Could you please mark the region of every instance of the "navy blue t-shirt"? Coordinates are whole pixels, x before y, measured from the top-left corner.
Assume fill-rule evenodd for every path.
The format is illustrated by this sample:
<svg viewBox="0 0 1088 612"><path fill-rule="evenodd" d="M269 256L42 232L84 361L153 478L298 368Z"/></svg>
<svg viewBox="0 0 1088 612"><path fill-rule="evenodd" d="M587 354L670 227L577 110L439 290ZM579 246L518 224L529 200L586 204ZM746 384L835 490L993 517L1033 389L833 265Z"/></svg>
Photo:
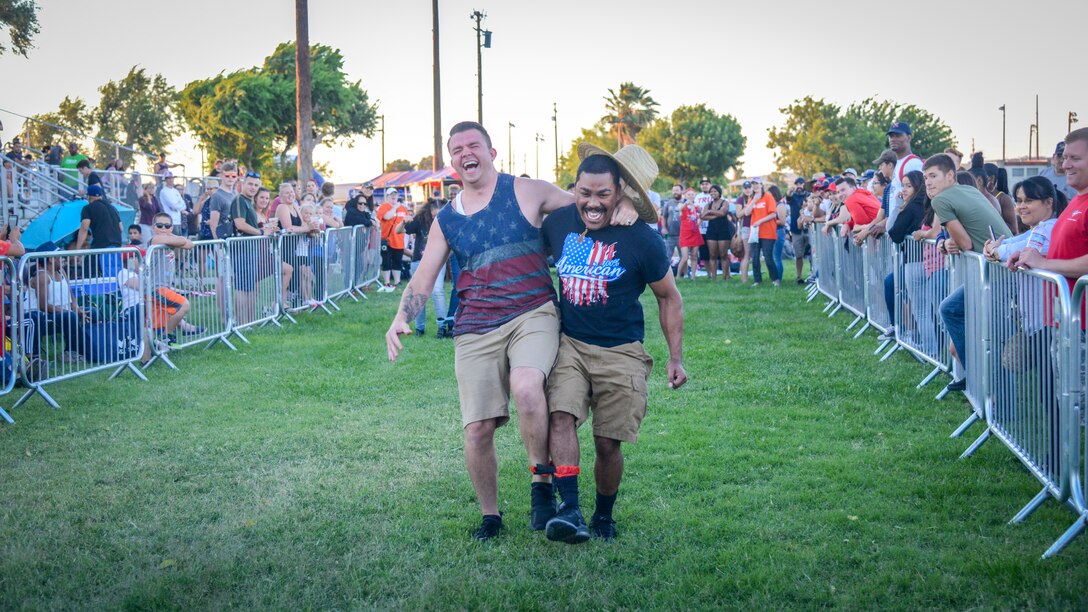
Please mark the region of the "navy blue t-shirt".
<svg viewBox="0 0 1088 612"><path fill-rule="evenodd" d="M670 270L670 259L666 256L663 238L645 223L636 223L632 226L610 226L589 232L580 240L580 235L586 228L574 204L547 215L542 230L545 246L552 254L561 283L560 300L562 333L585 343L605 347L612 347L644 339L644 317L639 298L648 284L662 280Z"/></svg>

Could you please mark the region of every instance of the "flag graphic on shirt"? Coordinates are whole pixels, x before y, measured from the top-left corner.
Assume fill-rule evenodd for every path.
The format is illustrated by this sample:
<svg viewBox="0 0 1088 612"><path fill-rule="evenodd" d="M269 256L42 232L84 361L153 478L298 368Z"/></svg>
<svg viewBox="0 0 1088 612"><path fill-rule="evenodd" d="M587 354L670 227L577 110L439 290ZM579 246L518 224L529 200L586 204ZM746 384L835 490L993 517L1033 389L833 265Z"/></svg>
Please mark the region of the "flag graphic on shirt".
<svg viewBox="0 0 1088 612"><path fill-rule="evenodd" d="M599 303L606 304L608 299L607 287L609 282L617 280L626 272L616 255L616 243L606 244L571 232L565 239L561 258L556 263L556 268L561 280L563 297L575 306L585 306Z"/></svg>

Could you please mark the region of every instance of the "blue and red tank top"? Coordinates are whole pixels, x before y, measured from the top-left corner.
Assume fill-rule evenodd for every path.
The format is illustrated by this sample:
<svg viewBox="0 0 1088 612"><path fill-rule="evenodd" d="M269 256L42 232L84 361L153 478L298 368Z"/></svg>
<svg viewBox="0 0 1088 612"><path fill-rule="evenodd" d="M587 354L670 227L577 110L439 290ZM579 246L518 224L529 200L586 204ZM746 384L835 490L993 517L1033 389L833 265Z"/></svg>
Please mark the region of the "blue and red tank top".
<svg viewBox="0 0 1088 612"><path fill-rule="evenodd" d="M555 298L553 282L548 267L540 228L534 227L521 213L514 190L514 175L499 174L495 190L487 206L472 215L466 216L456 211L452 203L442 208L437 217L441 230L461 268L455 285L459 300L453 331L454 335L487 333Z"/></svg>

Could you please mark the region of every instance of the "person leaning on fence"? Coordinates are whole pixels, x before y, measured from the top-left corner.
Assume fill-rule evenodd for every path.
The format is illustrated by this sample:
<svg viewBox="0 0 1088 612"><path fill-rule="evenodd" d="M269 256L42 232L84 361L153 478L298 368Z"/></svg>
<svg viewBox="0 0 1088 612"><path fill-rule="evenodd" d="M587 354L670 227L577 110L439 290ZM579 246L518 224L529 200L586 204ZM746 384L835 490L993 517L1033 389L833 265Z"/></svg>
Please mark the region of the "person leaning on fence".
<svg viewBox="0 0 1088 612"><path fill-rule="evenodd" d="M254 250L249 250L242 248L232 253L232 265L236 322L242 324L252 321L255 316L259 263L259 254ZM234 222L234 236L267 236L276 234L273 226L261 226L254 205L254 200L261 186L261 174L254 172L247 172L242 183L242 192L231 202L230 217Z"/></svg>
<svg viewBox="0 0 1088 612"><path fill-rule="evenodd" d="M279 229L279 221L277 217L273 216L270 211L270 190L262 186L258 190L254 202L258 223L257 227L263 230L267 227L266 235L275 236ZM273 273L276 261L273 255L271 240L260 245L258 256L258 278L265 278ZM281 259L278 263L281 267L282 283L282 291L285 296L290 286L295 269L287 262Z"/></svg>
<svg viewBox="0 0 1088 612"><path fill-rule="evenodd" d="M889 228L887 234L894 244L901 245L906 238L921 228L925 210L926 195L923 175L921 171L913 170L904 176L902 188L896 197L900 201L889 203L897 208L894 224ZM883 280L884 290L884 298L892 327L878 338L882 341L892 339L896 336L894 328L896 322L894 303L895 298L894 277L894 271L885 276Z"/></svg>
<svg viewBox="0 0 1088 612"><path fill-rule="evenodd" d="M1068 187L1076 190L1077 194L1060 214L1051 233L1049 252L1045 255L1034 248L1026 248L1009 259L1010 267L1023 267L1050 271L1066 276L1070 292L1079 277L1088 274L1088 128L1081 128L1070 133L1065 139L1065 146L1062 158L1062 166Z"/></svg>
<svg viewBox="0 0 1088 612"><path fill-rule="evenodd" d="M226 223L230 216L230 210L236 196L234 192L235 186L238 180L238 165L233 162L226 162L221 165L220 183L206 205L209 211L208 224L212 239L225 238L233 233L233 227Z"/></svg>
<svg viewBox="0 0 1088 612"><path fill-rule="evenodd" d="M1001 216L976 187L958 184L956 171L953 161L947 155L939 154L928 159L923 167L926 189L936 216L949 234L948 238L939 241L938 247L942 252L955 255L963 251L981 252L986 241L992 232L995 237L1012 235ZM966 314L964 308L964 285L949 293L940 306L941 319L952 341L954 356L960 367L965 367L968 362L965 341ZM966 379L962 376L954 376L954 380L949 386L949 390L962 390L966 388Z"/></svg>
<svg viewBox="0 0 1088 612"><path fill-rule="evenodd" d="M548 182L500 174L493 165L497 154L483 125L466 120L453 126L447 144L453 165L466 189L439 212L428 236L428 245L416 273L405 288L397 313L386 333L387 353L392 362L404 348L399 336L412 333L409 324L424 305L436 279L451 251L463 266L455 282L460 301L454 325L455 369L459 390L466 464L480 505L482 521L473 538L486 541L498 535L503 527L498 504L498 460L494 439L496 429L509 421L509 399L514 396L522 438L532 474L530 528L541 531L556 511L550 476L540 469L548 464L548 412L544 386L558 350L559 327L554 290L539 229L544 215L571 203L571 195ZM628 202L613 215L613 224L635 224L634 207Z"/></svg>
<svg viewBox="0 0 1088 612"><path fill-rule="evenodd" d="M631 197L643 218L654 213L646 191L658 174L657 164L639 145L628 145L613 155L587 142L577 148L581 162L576 175L575 203L550 214L543 223L544 242L554 256L560 283L561 335L556 363L547 382L549 417L549 446L554 466L556 485L563 503L555 517L546 523L546 538L574 544L595 536L609 541L616 536L613 510L623 472L622 443L635 444L647 406L647 383L654 362L643 346L645 322L639 298L648 285L657 299L661 327L669 350L665 382L674 390L688 382L682 361L683 303L659 236L641 222L631 227L612 227L609 222L623 194ZM576 428L588 419L592 411L595 452L596 505L588 529L580 509L578 486L580 452Z"/></svg>
<svg viewBox="0 0 1088 612"><path fill-rule="evenodd" d="M90 321L91 315L78 304L74 297L66 270L68 257L52 256L36 260L37 264L28 281L24 295L24 345L27 357L31 359L40 357L50 363L74 363L82 360L81 351L82 341L80 328L82 323ZM41 349L41 339L59 334L64 342L63 353L57 354L57 345L52 342L50 354L45 356ZM62 250L53 242L45 242L34 251L40 253L56 253Z"/></svg>
<svg viewBox="0 0 1088 612"><path fill-rule="evenodd" d="M152 227L155 215L163 211L156 195L154 194L155 184L151 182L143 184L143 193L138 200L139 220L139 225L141 230L142 240L145 245L149 242L152 236Z"/></svg>
<svg viewBox="0 0 1088 612"><path fill-rule="evenodd" d="M152 250L148 263L150 273L151 293L150 317L152 329L158 330L163 336L166 343L171 345L177 342L176 332L190 309L189 300L183 296L174 288L178 266L177 249L189 251L195 246L188 238L175 235L172 218L166 213L159 213L154 217L153 234L150 245L160 245L164 248ZM203 328L186 325L181 328L188 334L203 334Z"/></svg>

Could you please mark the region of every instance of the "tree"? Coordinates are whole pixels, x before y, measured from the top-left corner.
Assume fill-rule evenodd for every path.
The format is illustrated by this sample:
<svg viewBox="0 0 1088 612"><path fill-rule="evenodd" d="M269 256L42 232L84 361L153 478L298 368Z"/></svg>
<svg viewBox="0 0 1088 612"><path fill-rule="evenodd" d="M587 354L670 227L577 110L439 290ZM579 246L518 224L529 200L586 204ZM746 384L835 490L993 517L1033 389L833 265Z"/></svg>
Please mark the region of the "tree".
<svg viewBox="0 0 1088 612"><path fill-rule="evenodd" d="M785 125L769 129L768 147L776 150L775 161L780 170L790 169L804 176L820 171L837 172L849 167L859 169L871 167L873 161L887 146L886 130L893 121L904 120L913 126L912 148L916 154L927 157L954 144L950 128L934 115L913 105L906 105L869 98L844 110L836 105L807 96L780 110L786 117Z"/></svg>
<svg viewBox="0 0 1088 612"><path fill-rule="evenodd" d="M8 28L11 42L11 51L26 58L32 46L32 39L40 30L37 15L39 8L34 0L0 0L0 28ZM0 56L10 50L4 44L0 42Z"/></svg>
<svg viewBox="0 0 1088 612"><path fill-rule="evenodd" d="M558 181L558 185L564 188L567 184L574 182L580 161L577 152L578 145L583 142L589 142L611 152L616 151L616 142L608 125L603 118L590 128L582 129L580 137L574 140L569 151L560 158L560 169Z"/></svg>
<svg viewBox="0 0 1088 612"><path fill-rule="evenodd" d="M415 166L415 170L432 170L434 157L433 154L422 158Z"/></svg>
<svg viewBox="0 0 1088 612"><path fill-rule="evenodd" d="M621 148L626 145L636 143L639 132L651 123L658 115L657 107L658 103L650 96L650 92L630 82L620 83L619 91L608 89L609 95L605 97L607 114L601 120L609 126L616 139L617 148Z"/></svg>
<svg viewBox="0 0 1088 612"><path fill-rule="evenodd" d="M53 112L35 115L24 123L24 130L28 135L26 144L43 150L48 145L60 142L76 140L76 136L61 128L66 128L83 133L89 132L92 124L91 112L81 98L70 99L67 95L60 103L58 109Z"/></svg>
<svg viewBox="0 0 1088 612"><path fill-rule="evenodd" d="M377 108L369 103L367 93L360 87L360 81L349 82L343 70L343 57L340 51L325 45L310 45L314 147L323 144L332 145L344 139L350 148L352 136L359 134L369 137L373 135L377 117ZM274 86L286 93L285 104L276 122L278 140L283 144L283 153L295 147L297 135L295 93L295 43L281 43L271 55L265 59L261 72L273 79Z"/></svg>
<svg viewBox="0 0 1088 612"><path fill-rule="evenodd" d="M415 169L412 163L405 159L397 159L387 163L384 172L402 172L411 171Z"/></svg>
<svg viewBox="0 0 1088 612"><path fill-rule="evenodd" d="M692 106L681 106L674 111L669 118L655 121L643 132L643 145L658 162L660 173L682 183L693 177L705 175L717 179L723 176L726 171L737 166L739 157L743 154L746 143L739 124L733 116L718 114L703 103Z"/></svg>
<svg viewBox="0 0 1088 612"><path fill-rule="evenodd" d="M277 47L261 66L191 82L181 92L180 113L213 157L236 158L251 167L275 171L273 156L277 152L282 159L297 145L294 43L283 43ZM355 135L372 136L375 127L377 112L358 82L349 82L343 71L343 58L339 51L323 45L310 45L311 65L314 147L348 141Z"/></svg>
<svg viewBox="0 0 1088 612"><path fill-rule="evenodd" d="M110 81L98 89L102 96L98 106L93 112L94 120L98 127L97 137L103 140L120 143L126 147L153 154L163 152L179 132L176 115L177 92L160 73L150 77L144 69L134 66L125 77L118 81ZM107 160L116 154L111 146L98 143L96 147L98 162ZM120 150L121 158L127 163L131 162L132 155L130 151Z"/></svg>
<svg viewBox="0 0 1088 612"><path fill-rule="evenodd" d="M913 153L924 158L943 152L947 148L956 146L951 129L943 120L929 112L912 104L902 104L868 98L849 107L845 113L849 116L855 116L877 134L882 146L877 148L876 153L867 159L871 162L886 146L886 132L891 123L898 121L904 121L910 124L912 130L911 145Z"/></svg>

